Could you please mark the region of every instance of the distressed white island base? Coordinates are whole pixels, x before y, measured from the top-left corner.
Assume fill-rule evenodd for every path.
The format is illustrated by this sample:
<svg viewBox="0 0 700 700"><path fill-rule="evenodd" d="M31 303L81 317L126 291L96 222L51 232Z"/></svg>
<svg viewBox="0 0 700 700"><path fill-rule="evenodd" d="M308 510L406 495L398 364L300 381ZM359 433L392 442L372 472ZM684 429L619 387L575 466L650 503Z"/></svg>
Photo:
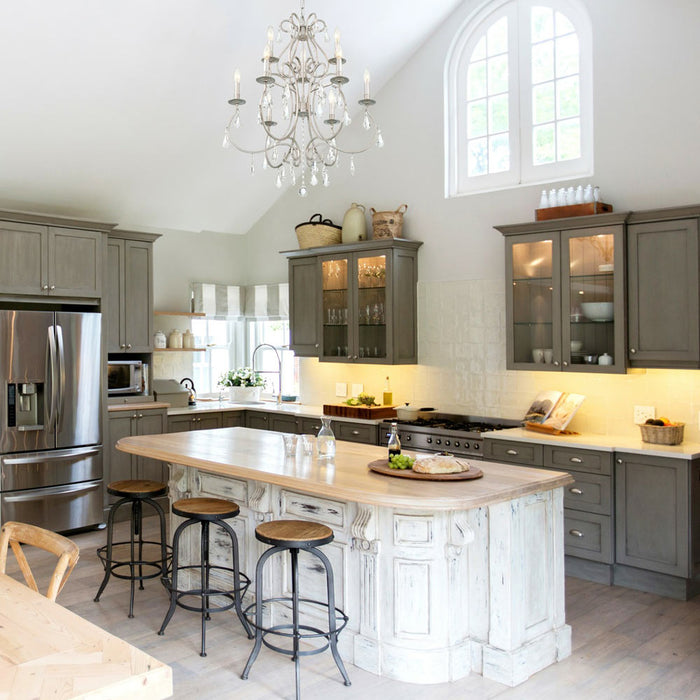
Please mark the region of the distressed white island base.
<svg viewBox="0 0 700 700"><path fill-rule="evenodd" d="M333 528L335 540L323 549L334 566L337 603L351 619L338 641L344 659L372 673L417 684L454 681L472 672L512 686L571 653L571 628L565 624L564 593L563 486L573 481L566 473L479 462L484 478L457 482L429 482L400 479L368 472L366 464L385 455L384 448L339 442L334 462L327 464L314 457L284 458L280 433L238 428L126 438L119 441L118 449L171 463L170 491L172 500L188 496L218 496L236 501L242 513L230 522L239 537L242 570L252 574L258 557L267 547L253 538L257 523L276 518L298 518L319 521ZM300 553L301 589L305 598L325 599L325 584L316 562ZM265 589L275 596L290 595L288 558L276 555L266 569ZM213 558L228 558L226 538L214 536ZM196 557L197 536L186 547ZM274 612L284 619L285 610Z"/></svg>

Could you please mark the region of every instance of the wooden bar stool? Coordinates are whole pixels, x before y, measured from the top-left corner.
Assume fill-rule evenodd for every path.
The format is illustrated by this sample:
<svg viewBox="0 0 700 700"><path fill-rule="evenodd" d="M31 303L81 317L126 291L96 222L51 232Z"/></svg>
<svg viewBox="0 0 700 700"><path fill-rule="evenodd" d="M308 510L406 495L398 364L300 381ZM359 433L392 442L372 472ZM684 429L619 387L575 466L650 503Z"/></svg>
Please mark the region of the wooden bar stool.
<svg viewBox="0 0 700 700"><path fill-rule="evenodd" d="M167 485L161 482L149 480L121 480L108 484L107 493L121 498L110 507L107 528L107 544L96 551L104 566L105 574L94 601L98 602L111 576L122 579L130 580L130 602L128 618L133 618L135 581L139 581L139 589L144 590L143 580L167 576L168 564L170 556L166 540L165 517L163 509L154 499L167 494ZM126 504L131 504L131 529L129 541L113 542L113 528L115 515L119 508ZM144 540L142 525L144 504L151 506L158 514L160 526L160 542ZM159 547L160 555L158 559L144 559L143 545L155 545ZM129 545L129 559L114 559L114 548L122 545ZM122 568L129 568L129 573L119 573ZM156 570L144 573L144 568Z"/></svg>
<svg viewBox="0 0 700 700"><path fill-rule="evenodd" d="M172 503L172 513L187 519L179 525L174 534L172 548L172 579L163 578L163 584L170 592L170 606L166 614L158 634L163 634L175 611L176 606L192 611L201 613L201 649L200 656L206 657L206 620L210 619L210 613L227 611L234 607L249 639L253 637L252 632L242 610L242 599L250 584L250 579L239 568L239 557L237 536L229 524L224 521L237 516L240 510L237 504L222 499L212 498L186 498ZM232 543L232 567L227 567L211 564L209 560L209 523L215 523L229 535ZM180 538L185 529L198 523L201 527L200 538L200 563L181 565L179 561ZM178 572L195 569L200 570L200 588L178 589ZM212 571L225 572L232 575L232 586L228 589L211 588L210 583L210 575ZM200 597L200 605L193 605L181 600L189 596ZM226 598L231 603L218 605L210 599L216 596Z"/></svg>
<svg viewBox="0 0 700 700"><path fill-rule="evenodd" d="M275 651L291 656L295 663L296 699L300 699L300 678L299 657L321 653L330 647L334 659L347 687L352 685L337 648L337 636L347 624L348 618L343 611L335 607L334 580L332 565L326 556L318 547L330 543L334 538L332 529L322 524L296 520L278 520L260 524L255 530L257 540L273 546L261 555L256 566L255 577L255 602L245 609L246 616L253 616L251 611L255 609L255 622L250 621L255 630L255 643L241 677L247 679L250 670L259 653L262 644ZM292 597L263 598L263 570L265 562L275 553L289 551L291 556ZM319 601L299 597L298 555L301 549L319 558L324 567L326 577L327 601ZM263 627L263 608L271 603L291 603L293 622ZM299 602L327 609L328 629L324 630L299 622ZM322 646L307 650L299 650L300 640L325 638L326 642ZM291 649L276 646L267 639L267 635L275 635L291 639Z"/></svg>

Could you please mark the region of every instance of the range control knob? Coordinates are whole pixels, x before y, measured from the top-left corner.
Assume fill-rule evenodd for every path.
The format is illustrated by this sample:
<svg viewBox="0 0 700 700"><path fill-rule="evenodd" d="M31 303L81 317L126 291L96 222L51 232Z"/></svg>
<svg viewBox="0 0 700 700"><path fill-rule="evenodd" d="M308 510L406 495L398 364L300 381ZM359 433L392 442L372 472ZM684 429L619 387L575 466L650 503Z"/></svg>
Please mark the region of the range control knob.
<svg viewBox="0 0 700 700"><path fill-rule="evenodd" d="M450 446L451 444L450 440L445 440L445 446Z"/></svg>
<svg viewBox="0 0 700 700"><path fill-rule="evenodd" d="M433 441L432 438L428 437L426 440L426 441L428 444L432 444Z"/></svg>
<svg viewBox="0 0 700 700"><path fill-rule="evenodd" d="M438 438L435 440L435 444L439 445L442 444L442 440Z"/></svg>
<svg viewBox="0 0 700 700"><path fill-rule="evenodd" d="M473 444L473 448L476 450L480 449L480 444L476 442Z"/></svg>
<svg viewBox="0 0 700 700"><path fill-rule="evenodd" d="M401 439L405 440L407 442L411 441L411 435L409 434L407 435L406 435L402 438Z"/></svg>
<svg viewBox="0 0 700 700"><path fill-rule="evenodd" d="M454 444L455 447L460 447L460 443L459 441L455 441Z"/></svg>

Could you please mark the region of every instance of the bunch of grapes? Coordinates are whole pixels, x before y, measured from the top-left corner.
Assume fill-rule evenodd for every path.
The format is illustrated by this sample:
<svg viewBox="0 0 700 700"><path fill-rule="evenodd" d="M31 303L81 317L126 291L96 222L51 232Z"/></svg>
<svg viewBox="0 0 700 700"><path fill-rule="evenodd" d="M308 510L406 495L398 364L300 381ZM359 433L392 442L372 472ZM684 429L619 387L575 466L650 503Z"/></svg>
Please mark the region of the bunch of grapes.
<svg viewBox="0 0 700 700"><path fill-rule="evenodd" d="M404 470L412 468L415 459L408 456L404 454L399 454L397 455L392 455L389 461L389 467L393 469L397 469Z"/></svg>

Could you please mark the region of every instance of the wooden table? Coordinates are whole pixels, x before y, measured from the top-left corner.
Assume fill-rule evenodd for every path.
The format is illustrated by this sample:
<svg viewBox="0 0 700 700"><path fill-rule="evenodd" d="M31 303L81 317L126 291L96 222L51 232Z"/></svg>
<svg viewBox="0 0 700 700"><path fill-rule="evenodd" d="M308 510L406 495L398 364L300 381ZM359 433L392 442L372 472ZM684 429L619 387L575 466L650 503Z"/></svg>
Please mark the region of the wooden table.
<svg viewBox="0 0 700 700"><path fill-rule="evenodd" d="M169 667L124 641L110 634L58 604L51 601L8 576L0 574L0 700L91 698L97 699L120 698L156 700L172 696L172 673Z"/></svg>

